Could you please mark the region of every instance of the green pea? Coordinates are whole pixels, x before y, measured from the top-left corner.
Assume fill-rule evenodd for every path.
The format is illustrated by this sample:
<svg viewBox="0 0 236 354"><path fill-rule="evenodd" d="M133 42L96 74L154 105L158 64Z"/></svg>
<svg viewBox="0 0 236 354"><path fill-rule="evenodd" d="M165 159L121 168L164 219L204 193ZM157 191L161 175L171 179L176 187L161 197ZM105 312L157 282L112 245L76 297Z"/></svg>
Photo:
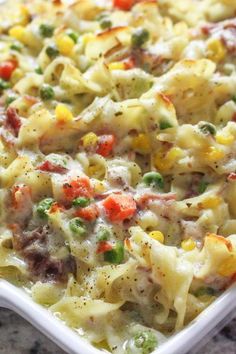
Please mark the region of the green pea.
<svg viewBox="0 0 236 354"><path fill-rule="evenodd" d="M134 344L136 348L141 349L141 353L144 354L149 354L154 351L158 344L157 338L153 332L148 330L146 331L138 332L134 337Z"/></svg>
<svg viewBox="0 0 236 354"><path fill-rule="evenodd" d="M153 187L163 189L164 187L164 180L161 174L153 171L154 172L149 172L145 174L144 174L143 178L143 182L147 185Z"/></svg>
<svg viewBox="0 0 236 354"><path fill-rule="evenodd" d="M103 19L102 19L100 23L100 27L103 29L107 29L112 27L112 23L111 20L105 18Z"/></svg>
<svg viewBox="0 0 236 354"><path fill-rule="evenodd" d="M205 192L207 188L207 186L210 184L208 183L207 182L202 180L199 184L198 189L198 193L201 194Z"/></svg>
<svg viewBox="0 0 236 354"><path fill-rule="evenodd" d="M59 51L55 45L51 45L46 48L46 53L48 56L48 57L52 59L58 56L59 55Z"/></svg>
<svg viewBox="0 0 236 354"><path fill-rule="evenodd" d="M5 106L8 107L11 103L17 99L17 96L15 96L11 95L13 96L8 96L5 101Z"/></svg>
<svg viewBox="0 0 236 354"><path fill-rule="evenodd" d="M51 207L54 202L55 201L51 198L47 198L41 201L40 202L37 207L37 209L36 209L38 214L40 218L44 219L48 218L48 213L47 213L48 211Z"/></svg>
<svg viewBox="0 0 236 354"><path fill-rule="evenodd" d="M43 73L42 69L39 67L35 69L35 72L40 75L44 74Z"/></svg>
<svg viewBox="0 0 236 354"><path fill-rule="evenodd" d="M201 123L199 124L199 128L202 133L207 135L209 134L214 136L216 133L216 127L212 124L207 122L205 123Z"/></svg>
<svg viewBox="0 0 236 354"><path fill-rule="evenodd" d="M74 218L75 219L70 220L69 225L71 231L75 234L81 237L84 237L86 234L86 228L82 219L78 217Z"/></svg>
<svg viewBox="0 0 236 354"><path fill-rule="evenodd" d="M162 120L159 122L159 126L160 130L164 130L172 127L174 126L166 120Z"/></svg>
<svg viewBox="0 0 236 354"><path fill-rule="evenodd" d="M124 259L124 247L122 243L121 242L117 242L114 248L111 250L104 253L104 261L114 264L121 264Z"/></svg>
<svg viewBox="0 0 236 354"><path fill-rule="evenodd" d="M111 235L111 233L109 229L105 227L102 227L98 232L97 237L98 241L106 241L110 239Z"/></svg>
<svg viewBox="0 0 236 354"><path fill-rule="evenodd" d="M235 94L232 98L232 99L236 104L236 96Z"/></svg>
<svg viewBox="0 0 236 354"><path fill-rule="evenodd" d="M39 27L39 31L40 35L44 38L49 38L53 36L54 30L55 29L54 26L47 24L41 24Z"/></svg>
<svg viewBox="0 0 236 354"><path fill-rule="evenodd" d="M213 296L216 295L216 290L212 288L208 287L202 287L198 288L196 292L193 294L198 297L202 296L207 295Z"/></svg>
<svg viewBox="0 0 236 354"><path fill-rule="evenodd" d="M149 33L146 29L140 28L139 28L132 34L131 43L132 41L132 46L137 48L142 46L147 40L148 42L149 37L150 37Z"/></svg>
<svg viewBox="0 0 236 354"><path fill-rule="evenodd" d="M45 101L48 100L52 100L54 97L55 96L53 88L49 85L45 84L40 88L40 95L41 99Z"/></svg>
<svg viewBox="0 0 236 354"><path fill-rule="evenodd" d="M18 52L21 52L22 48L22 45L20 43L16 42L15 42L11 44L10 49Z"/></svg>
<svg viewBox="0 0 236 354"><path fill-rule="evenodd" d="M10 88L10 83L2 79L0 79L0 90L4 90Z"/></svg>
<svg viewBox="0 0 236 354"><path fill-rule="evenodd" d="M80 207L82 208L87 207L90 203L90 199L83 197L77 197L79 198L75 198L72 203L72 205L76 207Z"/></svg>
<svg viewBox="0 0 236 354"><path fill-rule="evenodd" d="M67 32L66 32L69 37L73 40L75 44L77 44L79 36L78 34L71 30L67 30Z"/></svg>

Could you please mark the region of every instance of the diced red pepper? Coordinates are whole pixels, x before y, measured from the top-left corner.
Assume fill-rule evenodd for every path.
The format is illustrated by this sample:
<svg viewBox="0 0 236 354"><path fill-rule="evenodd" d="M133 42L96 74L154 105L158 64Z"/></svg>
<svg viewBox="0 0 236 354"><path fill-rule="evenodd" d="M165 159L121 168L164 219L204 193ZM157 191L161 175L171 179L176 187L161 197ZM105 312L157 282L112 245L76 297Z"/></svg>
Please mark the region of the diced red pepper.
<svg viewBox="0 0 236 354"><path fill-rule="evenodd" d="M128 11L129 10L132 8L134 1L135 0L113 0L113 6L114 6L122 10Z"/></svg>
<svg viewBox="0 0 236 354"><path fill-rule="evenodd" d="M126 219L130 218L135 214L136 210L136 204L132 196L128 194L116 194L112 193L103 201L103 205L105 209L108 219L113 222L119 221L123 221Z"/></svg>
<svg viewBox="0 0 236 354"><path fill-rule="evenodd" d="M17 67L18 65L17 61L13 60L7 60L9 61L5 61L1 63L0 64L0 78L3 78L1 79L9 81L13 72Z"/></svg>
<svg viewBox="0 0 236 354"><path fill-rule="evenodd" d="M59 165L57 165L49 161L46 161L44 162L36 168L38 170L48 172L57 173L62 174L67 172L68 171L67 168L63 167Z"/></svg>
<svg viewBox="0 0 236 354"><path fill-rule="evenodd" d="M75 198L78 197L82 197L91 198L93 195L93 189L90 183L90 181L88 177L86 176L82 177L78 177L77 179L71 181L71 182L63 184L63 190L67 200L71 201Z"/></svg>
<svg viewBox="0 0 236 354"><path fill-rule="evenodd" d="M83 208L79 209L75 212L75 216L79 217L86 220L87 221L93 221L97 219L99 215L99 211L96 205L95 204L91 204L90 206Z"/></svg>
<svg viewBox="0 0 236 354"><path fill-rule="evenodd" d="M110 134L112 135L102 135L99 137L98 144L96 151L96 152L104 157L105 157L109 156L112 151L115 142L115 138L114 135Z"/></svg>
<svg viewBox="0 0 236 354"><path fill-rule="evenodd" d="M18 136L21 125L21 120L15 108L11 107L9 107L6 112L6 116L5 127L10 130L15 137L17 137Z"/></svg>
<svg viewBox="0 0 236 354"><path fill-rule="evenodd" d="M112 250L113 247L112 246L109 242L105 241L103 241L99 243L96 253L98 254L107 252L108 251Z"/></svg>

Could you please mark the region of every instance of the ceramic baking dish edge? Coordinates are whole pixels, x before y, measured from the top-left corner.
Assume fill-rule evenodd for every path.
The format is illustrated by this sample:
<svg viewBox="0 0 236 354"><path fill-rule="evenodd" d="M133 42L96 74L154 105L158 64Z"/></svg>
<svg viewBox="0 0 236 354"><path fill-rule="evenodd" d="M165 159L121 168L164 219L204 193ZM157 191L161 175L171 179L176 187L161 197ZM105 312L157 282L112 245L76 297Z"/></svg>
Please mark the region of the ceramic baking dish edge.
<svg viewBox="0 0 236 354"><path fill-rule="evenodd" d="M88 343L72 330L67 327L46 309L33 302L31 298L22 290L6 282L8 281L0 280L0 306L13 310L27 320L34 326L69 354L99 354L103 353ZM188 326L177 334L173 335L167 342L159 347L153 354L184 354L191 350L196 351L200 344L205 342L207 338L214 334L221 325L231 319L236 308L236 285L230 288L203 312Z"/></svg>

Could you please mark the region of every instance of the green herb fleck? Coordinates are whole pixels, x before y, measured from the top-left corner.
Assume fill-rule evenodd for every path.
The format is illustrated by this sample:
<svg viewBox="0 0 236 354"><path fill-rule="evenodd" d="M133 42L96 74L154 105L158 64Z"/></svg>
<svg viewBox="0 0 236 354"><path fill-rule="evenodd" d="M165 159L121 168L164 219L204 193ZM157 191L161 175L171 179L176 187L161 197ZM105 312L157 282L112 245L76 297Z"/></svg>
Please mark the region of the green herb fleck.
<svg viewBox="0 0 236 354"><path fill-rule="evenodd" d="M59 55L59 51L57 47L55 45L51 45L46 48L46 53L48 56L48 57L53 59L54 58L58 56Z"/></svg>
<svg viewBox="0 0 236 354"><path fill-rule="evenodd" d="M174 126L166 120L162 120L159 122L159 126L160 130L164 130L170 128L171 128Z"/></svg>
<svg viewBox="0 0 236 354"><path fill-rule="evenodd" d="M150 36L148 31L147 30L142 28L138 28L132 35L131 42L132 42L132 46L137 48L142 46L145 42L147 42Z"/></svg>
<svg viewBox="0 0 236 354"><path fill-rule="evenodd" d="M199 128L202 133L207 135L209 134L214 136L215 134L216 136L216 127L211 123L205 122L207 123L201 123L199 124Z"/></svg>
<svg viewBox="0 0 236 354"><path fill-rule="evenodd" d="M44 74L43 73L42 69L39 67L35 69L35 72L40 75Z"/></svg>
<svg viewBox="0 0 236 354"><path fill-rule="evenodd" d="M201 180L203 181L200 181L198 188L198 193L201 194L205 192L207 188L207 187L209 184L208 182Z"/></svg>
<svg viewBox="0 0 236 354"><path fill-rule="evenodd" d="M214 289L209 287L202 287L198 288L195 292L194 295L198 297L202 296L207 295L213 296L217 294L215 293L218 292Z"/></svg>

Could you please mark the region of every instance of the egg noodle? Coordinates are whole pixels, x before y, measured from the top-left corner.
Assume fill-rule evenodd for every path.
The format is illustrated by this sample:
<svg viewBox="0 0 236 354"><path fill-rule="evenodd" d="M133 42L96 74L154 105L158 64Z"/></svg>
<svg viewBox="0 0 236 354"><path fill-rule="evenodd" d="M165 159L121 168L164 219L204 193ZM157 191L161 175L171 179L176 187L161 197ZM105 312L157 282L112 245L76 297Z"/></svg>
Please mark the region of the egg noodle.
<svg viewBox="0 0 236 354"><path fill-rule="evenodd" d="M37 303L41 304L97 347L116 354L148 354L161 345L166 339L191 321L234 282L236 269L236 0L96 0L81 0L64 3L59 0L1 1L0 10L0 124L0 276L25 289Z"/></svg>

